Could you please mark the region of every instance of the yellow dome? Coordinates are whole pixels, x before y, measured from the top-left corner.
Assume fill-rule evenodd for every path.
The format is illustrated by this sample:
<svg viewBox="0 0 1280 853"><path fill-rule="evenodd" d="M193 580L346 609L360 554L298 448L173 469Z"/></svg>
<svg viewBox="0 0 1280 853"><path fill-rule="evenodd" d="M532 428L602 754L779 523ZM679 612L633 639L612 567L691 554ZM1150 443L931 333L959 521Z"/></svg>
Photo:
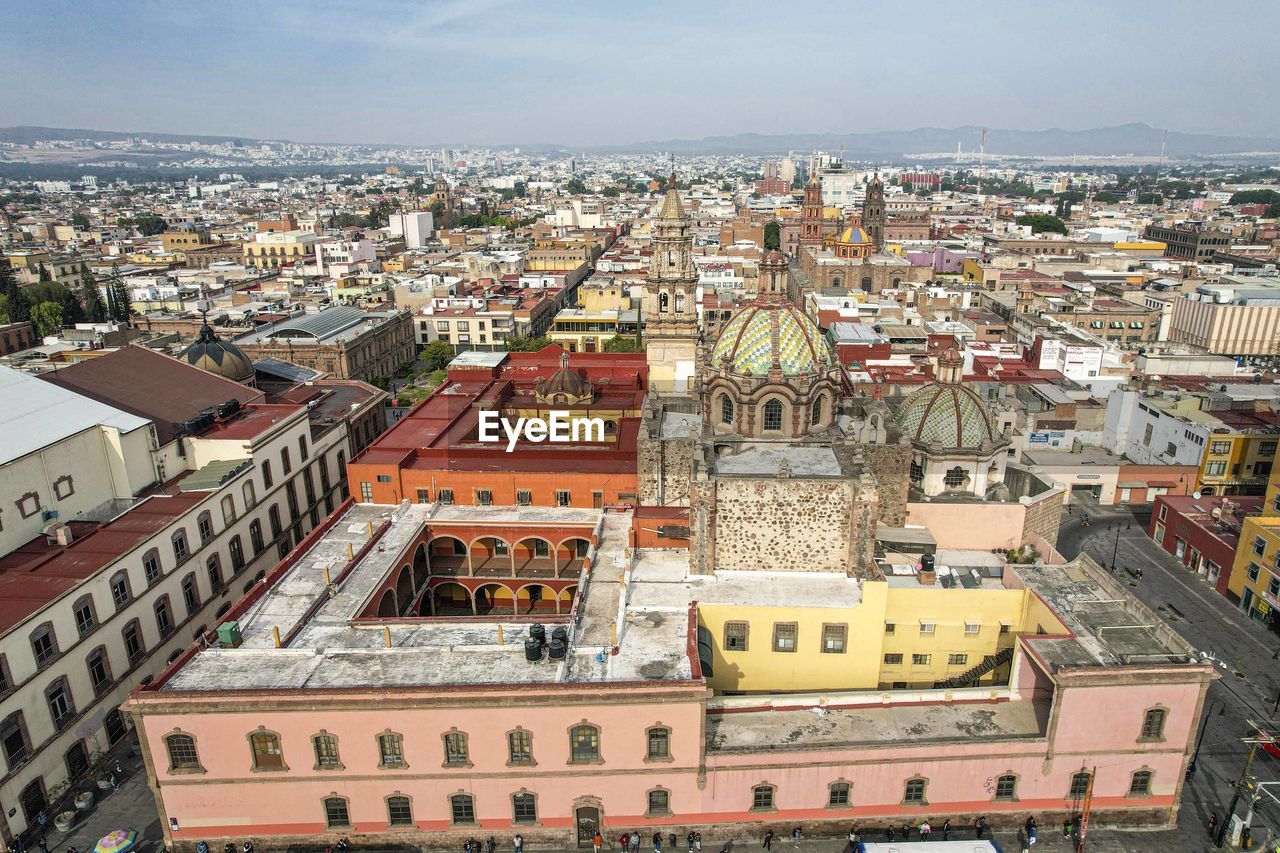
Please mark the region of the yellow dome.
<svg viewBox="0 0 1280 853"><path fill-rule="evenodd" d="M838 237L837 242L843 244L857 245L866 244L872 244L873 242L869 235L863 228L856 226L852 226L845 229Z"/></svg>

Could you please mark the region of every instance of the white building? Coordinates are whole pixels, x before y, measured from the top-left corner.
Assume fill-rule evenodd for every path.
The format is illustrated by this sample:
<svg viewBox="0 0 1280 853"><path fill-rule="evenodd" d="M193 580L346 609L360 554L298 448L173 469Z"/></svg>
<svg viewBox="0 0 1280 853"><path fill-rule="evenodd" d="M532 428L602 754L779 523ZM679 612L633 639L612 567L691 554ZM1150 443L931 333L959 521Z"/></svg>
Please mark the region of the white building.
<svg viewBox="0 0 1280 853"><path fill-rule="evenodd" d="M1114 453L1126 456L1132 463L1140 465L1179 465L1198 466L1203 456L1205 445L1217 420L1212 418L1196 419L1198 409L1175 412L1172 405L1175 401L1163 398L1158 392L1144 392L1119 388L1108 394L1103 440L1104 447Z"/></svg>
<svg viewBox="0 0 1280 853"><path fill-rule="evenodd" d="M316 244L316 259L319 276L340 277L359 271L362 264L367 269L376 266L376 252L373 242L367 239L349 241L341 240L326 241Z"/></svg>
<svg viewBox="0 0 1280 853"><path fill-rule="evenodd" d="M434 230L433 214L429 212L418 211L419 212L394 213L390 215L388 228L392 236L403 238L407 249L421 249L429 242Z"/></svg>

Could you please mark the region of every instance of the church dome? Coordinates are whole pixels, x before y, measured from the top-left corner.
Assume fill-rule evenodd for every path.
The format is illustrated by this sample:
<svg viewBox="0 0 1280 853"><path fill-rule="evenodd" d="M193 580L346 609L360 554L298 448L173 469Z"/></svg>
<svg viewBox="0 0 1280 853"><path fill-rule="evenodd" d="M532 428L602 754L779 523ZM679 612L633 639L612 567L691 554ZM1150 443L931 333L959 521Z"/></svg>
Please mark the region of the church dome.
<svg viewBox="0 0 1280 853"><path fill-rule="evenodd" d="M202 327L198 336L194 343L180 354L180 358L189 364L211 373L236 382L245 382L254 378L254 369L252 361L236 346L232 343L220 340L214 333L211 327L206 323Z"/></svg>
<svg viewBox="0 0 1280 853"><path fill-rule="evenodd" d="M852 245L861 245L874 243L867 232L861 226L851 226L844 229L837 239L837 243Z"/></svg>
<svg viewBox="0 0 1280 853"><path fill-rule="evenodd" d="M985 443L997 441L1001 437L992 411L973 389L959 383L931 382L908 396L897 412L897 417L908 439L925 444L935 444L945 448L977 449Z"/></svg>
<svg viewBox="0 0 1280 853"><path fill-rule="evenodd" d="M831 361L830 351L824 338L814 322L793 305L787 303L751 305L738 312L726 324L712 352L712 365L717 368L725 358L729 361L729 370L735 373L760 376L766 375L776 361L784 375L826 371Z"/></svg>

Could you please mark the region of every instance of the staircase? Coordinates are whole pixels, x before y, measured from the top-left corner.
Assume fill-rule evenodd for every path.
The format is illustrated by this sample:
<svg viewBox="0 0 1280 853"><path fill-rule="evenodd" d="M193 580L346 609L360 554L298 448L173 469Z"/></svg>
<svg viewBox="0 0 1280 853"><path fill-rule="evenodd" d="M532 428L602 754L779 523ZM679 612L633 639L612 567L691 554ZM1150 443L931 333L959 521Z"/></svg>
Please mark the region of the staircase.
<svg viewBox="0 0 1280 853"><path fill-rule="evenodd" d="M946 689L963 688L977 686L981 677L991 672L1000 666L1011 661L1013 654L1013 647L1007 647L992 655L986 655L981 662L962 674L939 682L935 682L934 688Z"/></svg>

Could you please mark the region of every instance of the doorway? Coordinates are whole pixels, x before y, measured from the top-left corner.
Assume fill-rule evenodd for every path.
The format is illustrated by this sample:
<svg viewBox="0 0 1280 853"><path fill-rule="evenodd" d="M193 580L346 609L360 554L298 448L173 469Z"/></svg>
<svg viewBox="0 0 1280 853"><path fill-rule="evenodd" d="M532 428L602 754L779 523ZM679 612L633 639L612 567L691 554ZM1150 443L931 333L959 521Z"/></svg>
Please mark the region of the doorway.
<svg viewBox="0 0 1280 853"><path fill-rule="evenodd" d="M39 815L46 809L47 801L42 778L37 778L23 788L19 796L19 800L26 818L28 825L35 825Z"/></svg>
<svg viewBox="0 0 1280 853"><path fill-rule="evenodd" d="M593 806L580 806L575 809L575 821L577 828L578 847L585 847L592 846L594 836L600 828L600 812L598 808Z"/></svg>
<svg viewBox="0 0 1280 853"><path fill-rule="evenodd" d="M106 732L108 737L109 743L113 745L117 743L126 735L127 731L123 716L118 709L113 709L105 716L104 723Z"/></svg>

